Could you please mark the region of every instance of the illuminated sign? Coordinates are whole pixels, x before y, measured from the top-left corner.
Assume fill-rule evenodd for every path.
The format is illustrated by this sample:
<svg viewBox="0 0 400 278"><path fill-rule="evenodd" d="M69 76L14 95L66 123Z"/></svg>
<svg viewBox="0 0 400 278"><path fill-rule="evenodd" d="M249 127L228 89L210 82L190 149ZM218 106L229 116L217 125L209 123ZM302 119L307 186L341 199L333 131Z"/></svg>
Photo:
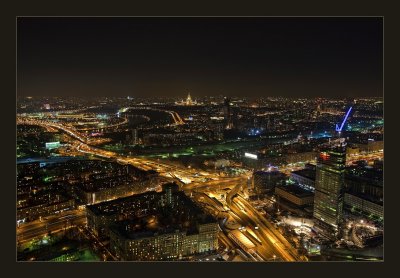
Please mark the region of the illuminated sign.
<svg viewBox="0 0 400 278"><path fill-rule="evenodd" d="M258 159L257 155L255 154L247 153L246 151L245 156L246 157L253 159Z"/></svg>
<svg viewBox="0 0 400 278"><path fill-rule="evenodd" d="M320 158L324 160L325 160L329 159L330 155L329 154L325 152L321 152L320 154Z"/></svg>
<svg viewBox="0 0 400 278"><path fill-rule="evenodd" d="M55 149L59 147L60 147L60 142L49 142L45 143L46 150L47 149Z"/></svg>

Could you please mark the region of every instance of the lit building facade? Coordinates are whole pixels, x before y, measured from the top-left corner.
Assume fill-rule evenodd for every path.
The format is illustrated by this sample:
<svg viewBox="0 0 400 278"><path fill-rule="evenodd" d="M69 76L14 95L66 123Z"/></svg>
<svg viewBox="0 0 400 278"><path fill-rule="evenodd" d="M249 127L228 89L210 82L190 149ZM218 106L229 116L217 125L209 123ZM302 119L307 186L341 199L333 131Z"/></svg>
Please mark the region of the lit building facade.
<svg viewBox="0 0 400 278"><path fill-rule="evenodd" d="M372 168L368 166L363 167L357 166L347 168L345 182L345 189L344 208L353 213L360 213L365 215L383 220L383 170L378 167Z"/></svg>
<svg viewBox="0 0 400 278"><path fill-rule="evenodd" d="M355 211L359 212L368 216L371 216L379 218L383 220L384 215L383 210L383 203L376 202L366 198L348 193L345 193L344 198L344 202L345 206L349 208L351 211Z"/></svg>
<svg viewBox="0 0 400 278"><path fill-rule="evenodd" d="M70 197L60 194L48 192L41 192L34 195L25 194L18 196L17 209L17 220L31 221L52 215L59 212L67 210L71 210L75 208L75 200Z"/></svg>
<svg viewBox="0 0 400 278"><path fill-rule="evenodd" d="M178 101L180 102L176 102L174 103L178 105L191 106L198 105L202 105L202 103L198 102L197 101L192 99L190 92L188 92L188 95L186 99L184 100Z"/></svg>
<svg viewBox="0 0 400 278"><path fill-rule="evenodd" d="M131 222L125 222L111 228L110 231L110 244L111 248L119 259L125 261L151 261L174 260L180 259L188 256L216 250L218 247L218 241L217 237L218 231L218 224L210 219L212 222L199 223L193 232L183 229L158 230L156 232L150 229L136 233L134 232L130 233Z"/></svg>
<svg viewBox="0 0 400 278"><path fill-rule="evenodd" d="M316 153L314 152L298 152L300 153L286 154L284 160L285 158L286 163L290 164L291 163L305 162L314 161L316 156Z"/></svg>
<svg viewBox="0 0 400 278"><path fill-rule="evenodd" d="M326 151L322 151L317 158L315 189L314 210L313 214L316 219L325 224L326 224L335 231L337 230L342 218L344 187L345 164L346 156L345 147L341 146L340 147L332 148Z"/></svg>
<svg viewBox="0 0 400 278"><path fill-rule="evenodd" d="M225 96L224 101L223 109L225 125L225 129L231 129L233 128L232 113L230 105L230 99L226 97Z"/></svg>
<svg viewBox="0 0 400 278"><path fill-rule="evenodd" d="M261 194L269 192L274 190L276 186L281 185L285 182L286 178L286 175L278 171L257 171L253 173L252 181L252 185L254 190L256 194Z"/></svg>
<svg viewBox="0 0 400 278"><path fill-rule="evenodd" d="M128 196L133 194L138 191L151 185L153 179L149 178L137 178L129 174L125 174L127 175L116 176L112 178L98 180L81 183L76 186L76 192L82 202L89 205L114 199Z"/></svg>
<svg viewBox="0 0 400 278"><path fill-rule="evenodd" d="M174 183L169 183L162 186L162 192L149 192L98 204L87 207L87 221L89 229L97 236L101 238L110 237L110 248L120 260L150 261L155 260L175 260L185 257L210 251L215 251L218 247L217 235L219 230L217 220L211 215L205 212L192 201L184 192L180 191L178 185Z"/></svg>

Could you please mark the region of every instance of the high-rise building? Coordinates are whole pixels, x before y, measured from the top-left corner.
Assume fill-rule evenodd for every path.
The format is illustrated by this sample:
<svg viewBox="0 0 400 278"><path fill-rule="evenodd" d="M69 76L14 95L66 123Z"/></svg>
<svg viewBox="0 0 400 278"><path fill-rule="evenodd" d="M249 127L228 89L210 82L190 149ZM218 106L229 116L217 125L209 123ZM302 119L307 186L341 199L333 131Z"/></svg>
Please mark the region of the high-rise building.
<svg viewBox="0 0 400 278"><path fill-rule="evenodd" d="M162 192L156 192L152 191L100 203L87 207L87 221L89 229L100 238L110 238L110 248L120 260L136 261L171 260L184 259L190 256L207 252L215 252L218 247L218 221L210 214L204 211L186 195L183 191L179 191L179 185L172 183L162 184Z"/></svg>
<svg viewBox="0 0 400 278"><path fill-rule="evenodd" d="M188 94L186 99L183 99L180 101L174 103L178 105L188 106L203 105L203 103L196 101L198 100L193 100L189 91L188 90Z"/></svg>
<svg viewBox="0 0 400 278"><path fill-rule="evenodd" d="M225 128L227 129L231 129L233 128L232 117L230 105L230 99L226 97L225 96L224 101L223 110L224 114Z"/></svg>
<svg viewBox="0 0 400 278"><path fill-rule="evenodd" d="M135 146L136 145L139 143L138 137L138 134L137 129L133 129L132 132L132 142Z"/></svg>
<svg viewBox="0 0 400 278"><path fill-rule="evenodd" d="M186 105L192 105L193 103L192 104L192 99L189 91L188 94L186 101Z"/></svg>
<svg viewBox="0 0 400 278"><path fill-rule="evenodd" d="M162 190L164 193L164 205L167 205L173 207L174 205L174 200L173 195L177 193L179 190L179 186L175 183L167 183L162 185Z"/></svg>
<svg viewBox="0 0 400 278"><path fill-rule="evenodd" d="M274 190L276 186L284 184L284 183L286 179L286 175L278 171L257 171L253 173L252 181L252 185L254 190L256 194L263 194Z"/></svg>
<svg viewBox="0 0 400 278"><path fill-rule="evenodd" d="M353 166L346 169L344 202L344 208L347 209L351 212L356 214L360 213L370 217L378 218L383 221L383 171L376 168L372 168L368 166Z"/></svg>
<svg viewBox="0 0 400 278"><path fill-rule="evenodd" d="M338 231L338 227L342 218L344 187L345 165L346 154L345 147L341 145L337 147L331 148L325 151L321 151L317 159L315 187L314 212L314 216L320 224L326 224L327 227L333 228L334 233Z"/></svg>

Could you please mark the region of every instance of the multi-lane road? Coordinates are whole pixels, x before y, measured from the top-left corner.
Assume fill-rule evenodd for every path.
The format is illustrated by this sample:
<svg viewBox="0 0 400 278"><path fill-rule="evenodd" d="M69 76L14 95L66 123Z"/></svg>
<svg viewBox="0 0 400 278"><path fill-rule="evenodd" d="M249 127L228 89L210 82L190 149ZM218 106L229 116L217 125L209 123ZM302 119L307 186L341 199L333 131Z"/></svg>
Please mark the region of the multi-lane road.
<svg viewBox="0 0 400 278"><path fill-rule="evenodd" d="M45 219L35 221L22 224L17 227L17 240L20 244L38 237L45 236L49 231L56 232L67 228L71 226L80 225L84 225L86 222L86 214L84 210L72 210L59 215L50 216Z"/></svg>
<svg viewBox="0 0 400 278"><path fill-rule="evenodd" d="M300 261L305 259L300 257L297 252L272 224L267 221L257 210L252 207L250 203L241 196L237 194L233 199L229 208L249 225L254 233L261 239L262 243L265 247L267 254L271 251L273 252L272 256L276 255L285 261Z"/></svg>
<svg viewBox="0 0 400 278"><path fill-rule="evenodd" d="M125 164L129 164L144 170L155 170L162 176L170 178L176 178L182 181L183 184L182 189L186 191L199 190L206 190L218 187L219 189L224 188L230 188L243 180L243 177L223 178L214 173L201 172L197 172L193 169L188 169L180 167L141 158L123 156L116 153L91 146L87 142L89 141L82 135L69 127L65 127L60 124L50 122L34 120L24 120L20 119L20 123L28 123L42 126L55 128L61 130L80 142L76 145L77 151L87 154L109 159L114 159L120 163ZM74 224L84 223L85 213L77 210L70 213L70 216L63 219L57 218L50 218L41 222L36 221L31 223L22 224L17 230L17 234L20 241L29 239L46 234L49 230L53 231L63 229L68 220L74 220Z"/></svg>
<svg viewBox="0 0 400 278"><path fill-rule="evenodd" d="M306 258L298 255L296 249L292 247L290 243L281 235L279 231L244 198L240 194L242 187L246 184L244 180L239 180L226 187L232 188L226 196L226 204L229 209L223 213L227 219L238 223L240 227L244 227L242 233L249 238L256 246L250 251L243 250L244 253L254 260L270 261L275 260L289 261L289 262L306 260ZM202 197L198 194L193 196L195 201L203 203L212 208L212 210L220 215L225 208L210 198ZM206 189L212 191L211 196L217 191L216 195L222 192L217 187ZM220 237L224 238L224 242L231 240L225 236L220 232ZM228 231L233 228L237 230L237 227L227 227Z"/></svg>
<svg viewBox="0 0 400 278"><path fill-rule="evenodd" d="M110 159L114 159L120 163L125 164L129 164L144 170L155 170L162 176L167 177L178 178L183 184L182 189L186 191L201 191L214 190L219 191L226 188L234 189L232 194L228 194L227 198L232 198L227 203L231 211L229 212L235 218L244 226L248 227L256 236L261 241L256 248L256 255L265 260L275 259L277 255L281 260L288 261L298 261L304 259L297 255L296 251L278 231L256 210L241 196L236 194L241 186L245 185L248 179L246 175L236 177L224 178L214 173L198 172L194 169L189 169L141 158L123 156L116 153L104 150L91 146L89 141L73 129L58 124L41 121L36 123L43 126L49 126L63 131L80 142L76 147L79 152ZM63 218L59 217L52 218L41 222L28 223L23 225L17 229L17 235L20 242L45 234L50 230L55 231L63 229L72 222L76 225L80 224L84 224L86 220L84 211L74 211L67 215Z"/></svg>

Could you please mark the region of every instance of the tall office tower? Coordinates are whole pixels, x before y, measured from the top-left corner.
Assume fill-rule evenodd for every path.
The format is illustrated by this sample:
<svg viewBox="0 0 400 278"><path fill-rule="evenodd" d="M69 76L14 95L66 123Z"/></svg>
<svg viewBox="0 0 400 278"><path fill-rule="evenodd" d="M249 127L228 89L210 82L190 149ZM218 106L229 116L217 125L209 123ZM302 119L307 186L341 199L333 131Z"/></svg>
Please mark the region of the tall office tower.
<svg viewBox="0 0 400 278"><path fill-rule="evenodd" d="M133 129L132 132L132 142L135 146L136 145L139 143L138 137L138 134L137 129Z"/></svg>
<svg viewBox="0 0 400 278"><path fill-rule="evenodd" d="M190 105L188 106L193 105L193 102L189 91L188 94L186 101L186 105Z"/></svg>
<svg viewBox="0 0 400 278"><path fill-rule="evenodd" d="M223 132L224 128L224 124L222 123L217 123L212 125L214 132L214 139L219 140L223 140L224 136Z"/></svg>
<svg viewBox="0 0 400 278"><path fill-rule="evenodd" d="M174 194L179 191L179 186L175 183L167 183L162 185L162 191L164 194L164 205L169 205L167 206L173 207L175 202L174 201Z"/></svg>
<svg viewBox="0 0 400 278"><path fill-rule="evenodd" d="M266 131L269 132L272 130L272 125L271 116L268 116L267 119L266 127Z"/></svg>
<svg viewBox="0 0 400 278"><path fill-rule="evenodd" d="M325 151L321 151L317 159L315 187L314 212L314 216L322 225L322 223L331 228L335 233L338 232L338 227L342 219L343 197L345 164L346 156L346 151L345 146L341 145L329 149Z"/></svg>
<svg viewBox="0 0 400 278"><path fill-rule="evenodd" d="M224 114L225 128L228 129L232 129L233 126L232 119L230 104L230 99L226 97L224 99L224 103L223 110Z"/></svg>

